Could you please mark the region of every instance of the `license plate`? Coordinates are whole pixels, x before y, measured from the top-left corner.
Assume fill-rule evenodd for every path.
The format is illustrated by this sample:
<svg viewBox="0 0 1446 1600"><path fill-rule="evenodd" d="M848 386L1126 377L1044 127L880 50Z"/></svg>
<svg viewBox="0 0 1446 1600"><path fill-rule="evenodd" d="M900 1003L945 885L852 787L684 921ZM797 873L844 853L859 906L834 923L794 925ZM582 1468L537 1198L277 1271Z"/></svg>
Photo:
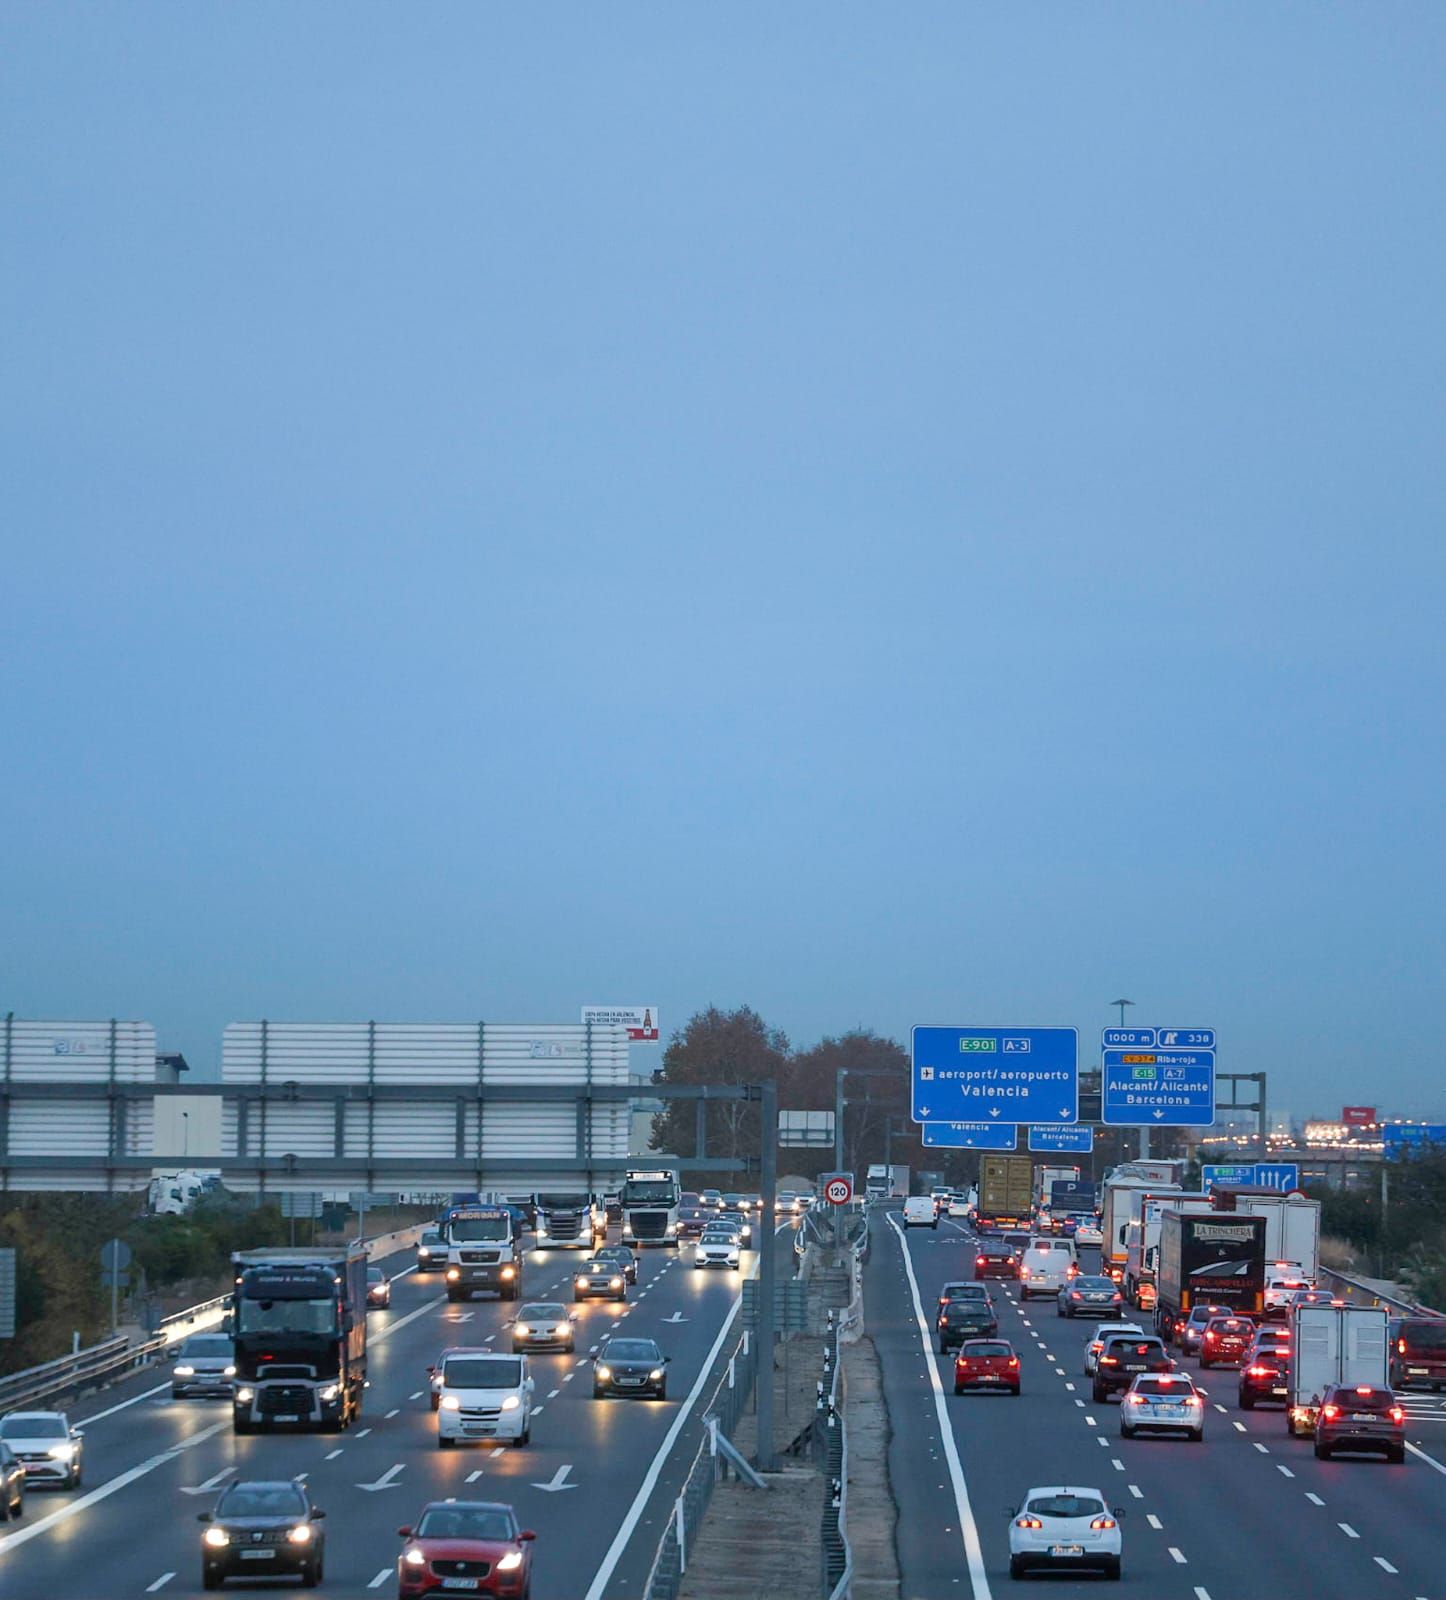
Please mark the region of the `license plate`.
<svg viewBox="0 0 1446 1600"><path fill-rule="evenodd" d="M274 1559L275 1551L267 1549L242 1549L239 1553L242 1560L265 1560Z"/></svg>
<svg viewBox="0 0 1446 1600"><path fill-rule="evenodd" d="M478 1589L480 1580L476 1578L443 1578L440 1586L445 1590L461 1590L474 1591Z"/></svg>
<svg viewBox="0 0 1446 1600"><path fill-rule="evenodd" d="M1146 1371L1144 1364L1125 1364L1122 1369L1123 1371L1137 1373Z"/></svg>
<svg viewBox="0 0 1446 1600"><path fill-rule="evenodd" d="M1421 1367L1411 1367L1407 1369L1409 1375L1428 1375L1428 1369Z"/></svg>
<svg viewBox="0 0 1446 1600"><path fill-rule="evenodd" d="M1076 1557L1084 1555L1083 1547L1079 1545L1053 1545L1050 1550L1051 1557Z"/></svg>
<svg viewBox="0 0 1446 1600"><path fill-rule="evenodd" d="M1376 1414L1370 1413L1356 1413L1352 1415L1351 1420L1359 1422L1373 1422L1377 1420Z"/></svg>
<svg viewBox="0 0 1446 1600"><path fill-rule="evenodd" d="M300 1414L292 1413L285 1414L276 1414L273 1419L275 1422L299 1422L301 1419Z"/></svg>
<svg viewBox="0 0 1446 1600"><path fill-rule="evenodd" d="M1183 1406L1165 1405L1154 1408L1156 1414L1166 1417L1182 1417L1187 1414Z"/></svg>
<svg viewBox="0 0 1446 1600"><path fill-rule="evenodd" d="M621 1377L617 1380L620 1386L638 1386L642 1384L643 1380L637 1377Z"/></svg>

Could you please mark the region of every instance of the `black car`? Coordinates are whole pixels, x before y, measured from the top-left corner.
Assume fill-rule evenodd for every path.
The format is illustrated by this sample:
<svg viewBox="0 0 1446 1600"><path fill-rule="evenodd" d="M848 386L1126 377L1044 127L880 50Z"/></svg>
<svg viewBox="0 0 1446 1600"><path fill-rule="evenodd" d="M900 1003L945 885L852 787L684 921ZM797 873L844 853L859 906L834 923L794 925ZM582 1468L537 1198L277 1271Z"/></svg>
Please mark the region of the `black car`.
<svg viewBox="0 0 1446 1600"><path fill-rule="evenodd" d="M1163 1373L1173 1371L1175 1364L1161 1339L1153 1335L1118 1335L1107 1338L1093 1374L1092 1387L1093 1399L1098 1402L1106 1399L1112 1394L1124 1392L1140 1373Z"/></svg>
<svg viewBox="0 0 1446 1600"><path fill-rule="evenodd" d="M1107 1276L1088 1275L1075 1277L1060 1288L1057 1295L1057 1313L1059 1317L1072 1318L1082 1313L1101 1318L1112 1315L1124 1317L1123 1297L1115 1281Z"/></svg>
<svg viewBox="0 0 1446 1600"><path fill-rule="evenodd" d="M605 1262L622 1271L626 1281L635 1285L638 1280L638 1258L631 1249L622 1245L602 1247L594 1251L591 1261Z"/></svg>
<svg viewBox="0 0 1446 1600"><path fill-rule="evenodd" d="M1238 1398L1241 1409L1252 1409L1259 1403L1276 1402L1289 1406L1290 1339L1281 1329L1260 1329L1241 1361Z"/></svg>
<svg viewBox="0 0 1446 1600"><path fill-rule="evenodd" d="M1404 1411L1389 1388L1369 1385L1348 1386L1340 1385L1327 1390L1316 1418L1314 1452L1318 1459L1328 1459L1339 1450L1362 1453L1382 1453L1393 1463L1404 1463L1406 1450Z"/></svg>
<svg viewBox="0 0 1446 1600"><path fill-rule="evenodd" d="M573 1300L578 1301L601 1297L626 1301L626 1279L620 1269L612 1262L588 1260L573 1279Z"/></svg>
<svg viewBox="0 0 1446 1600"><path fill-rule="evenodd" d="M622 1220L622 1209L620 1192L606 1192L603 1197L606 1219L609 1224L621 1225Z"/></svg>
<svg viewBox="0 0 1446 1600"><path fill-rule="evenodd" d="M666 1369L669 1362L654 1340L637 1338L617 1338L607 1341L594 1364L594 1398L637 1395L665 1399L667 1387Z"/></svg>
<svg viewBox="0 0 1446 1600"><path fill-rule="evenodd" d="M250 1579L280 1575L299 1575L304 1586L315 1587L324 1577L324 1530L318 1525L326 1513L313 1505L302 1481L281 1481L236 1482L224 1490L213 1512L200 1514L198 1520L206 1526L202 1539L202 1588L218 1589L227 1578L243 1575Z"/></svg>
<svg viewBox="0 0 1446 1600"><path fill-rule="evenodd" d="M22 1516L24 1507L25 1468L9 1445L0 1439L0 1519L8 1520Z"/></svg>
<svg viewBox="0 0 1446 1600"><path fill-rule="evenodd" d="M995 1337L998 1333L998 1320L991 1303L985 1300L971 1298L948 1301L940 1306L936 1321L936 1328L939 1352L944 1353L970 1339Z"/></svg>
<svg viewBox="0 0 1446 1600"><path fill-rule="evenodd" d="M1017 1258L1012 1248L1002 1243L980 1243L976 1251L974 1274L975 1280L982 1280L989 1277L1017 1279Z"/></svg>

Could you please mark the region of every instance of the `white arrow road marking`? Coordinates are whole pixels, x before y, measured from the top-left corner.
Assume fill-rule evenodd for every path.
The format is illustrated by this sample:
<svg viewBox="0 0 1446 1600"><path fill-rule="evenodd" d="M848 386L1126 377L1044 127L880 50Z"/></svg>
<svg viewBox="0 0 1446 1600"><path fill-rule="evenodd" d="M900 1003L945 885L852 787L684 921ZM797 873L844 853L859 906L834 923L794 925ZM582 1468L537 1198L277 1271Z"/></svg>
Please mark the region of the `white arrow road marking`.
<svg viewBox="0 0 1446 1600"><path fill-rule="evenodd" d="M396 1477L404 1468L404 1464L399 1463L392 1466L374 1482L369 1484L356 1484L358 1488L368 1492L375 1492L380 1490L398 1486L394 1481Z"/></svg>
<svg viewBox="0 0 1446 1600"><path fill-rule="evenodd" d="M558 1468L549 1482L545 1483L533 1483L532 1486L546 1492L555 1492L579 1486L565 1481L572 1469L571 1464L564 1464Z"/></svg>
<svg viewBox="0 0 1446 1600"><path fill-rule="evenodd" d="M183 1486L180 1492L190 1495L198 1495L214 1492L224 1480L237 1469L233 1466L227 1466L200 1485L194 1486Z"/></svg>
<svg viewBox="0 0 1446 1600"><path fill-rule="evenodd" d="M661 1320L668 1324L677 1324L685 1322L690 1319L684 1318L680 1312L676 1312L670 1317Z"/></svg>

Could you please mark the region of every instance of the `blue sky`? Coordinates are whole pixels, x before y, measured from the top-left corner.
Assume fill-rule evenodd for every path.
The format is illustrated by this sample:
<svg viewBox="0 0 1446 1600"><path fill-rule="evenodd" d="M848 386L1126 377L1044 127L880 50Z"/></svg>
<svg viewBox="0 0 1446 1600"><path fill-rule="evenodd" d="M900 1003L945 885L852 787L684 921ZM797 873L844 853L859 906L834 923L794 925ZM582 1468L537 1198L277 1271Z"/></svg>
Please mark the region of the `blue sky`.
<svg viewBox="0 0 1446 1600"><path fill-rule="evenodd" d="M5 503L0 1007L28 1015L143 1015L204 1068L235 1017L571 1019L581 1001L658 1002L669 1027L699 1005L749 1002L801 1044L860 1023L902 1037L914 1021L1107 1024L1122 993L1141 1020L1217 1026L1223 1067L1270 1070L1274 1102L1302 1112L1373 1100L1404 1114L1442 1113L1443 376L1446 11L1254 4L1198 6L101 7L5 5L0 69Z"/></svg>

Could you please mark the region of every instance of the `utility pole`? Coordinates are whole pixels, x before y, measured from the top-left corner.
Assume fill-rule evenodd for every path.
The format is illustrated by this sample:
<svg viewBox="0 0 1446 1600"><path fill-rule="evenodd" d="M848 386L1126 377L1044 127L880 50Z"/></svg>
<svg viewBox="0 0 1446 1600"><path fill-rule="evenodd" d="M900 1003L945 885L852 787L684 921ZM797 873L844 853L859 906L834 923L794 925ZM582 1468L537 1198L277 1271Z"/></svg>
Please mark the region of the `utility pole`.
<svg viewBox="0 0 1446 1600"><path fill-rule="evenodd" d="M774 1393L775 1288L777 1281L777 1219L776 1209L778 1122L778 1093L776 1081L768 1080L761 1085L761 1186L762 1214L757 1335L758 1339L756 1393L757 1444L756 1461L759 1472L775 1472L778 1466L773 1431Z"/></svg>
<svg viewBox="0 0 1446 1600"><path fill-rule="evenodd" d="M1147 1159L1150 1154L1150 1131L1148 1125L1141 1125L1139 1129L1139 1159ZM1131 1000L1121 998L1109 1003L1120 1008L1120 1028L1125 1028L1125 1009L1136 1004Z"/></svg>

